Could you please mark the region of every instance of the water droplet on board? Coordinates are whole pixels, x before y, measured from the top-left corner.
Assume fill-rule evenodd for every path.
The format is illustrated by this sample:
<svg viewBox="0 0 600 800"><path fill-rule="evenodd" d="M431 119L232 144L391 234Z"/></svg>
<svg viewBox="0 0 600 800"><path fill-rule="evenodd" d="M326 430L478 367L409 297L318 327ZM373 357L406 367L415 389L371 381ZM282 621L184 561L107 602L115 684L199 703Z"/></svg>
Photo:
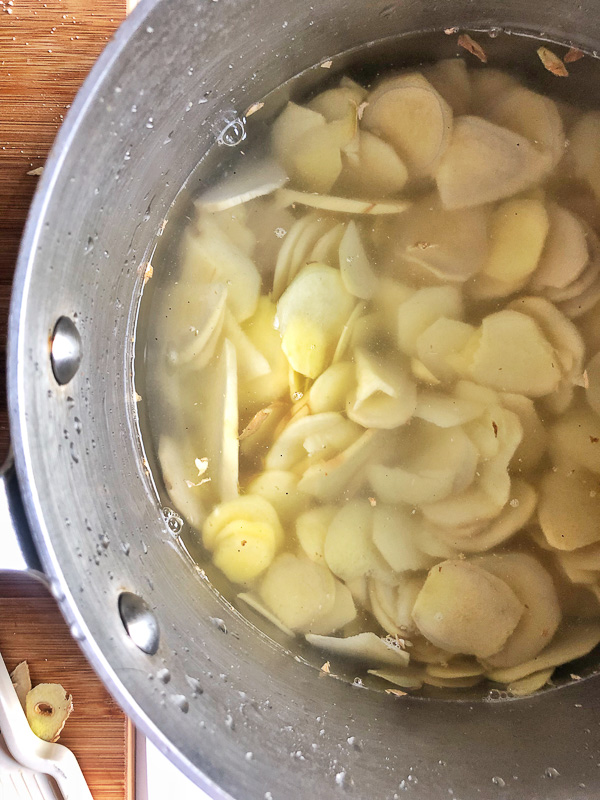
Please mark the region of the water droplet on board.
<svg viewBox="0 0 600 800"><path fill-rule="evenodd" d="M500 777L499 776L495 776L491 779L493 784L501 788L503 788L506 786L506 782Z"/></svg>

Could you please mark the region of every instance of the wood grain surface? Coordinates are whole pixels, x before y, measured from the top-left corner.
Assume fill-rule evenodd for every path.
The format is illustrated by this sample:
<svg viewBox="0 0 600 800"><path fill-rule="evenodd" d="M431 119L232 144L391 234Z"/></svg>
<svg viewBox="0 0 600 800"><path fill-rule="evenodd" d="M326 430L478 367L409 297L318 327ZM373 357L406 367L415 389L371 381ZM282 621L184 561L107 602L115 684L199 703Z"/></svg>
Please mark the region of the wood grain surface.
<svg viewBox="0 0 600 800"><path fill-rule="evenodd" d="M126 13L126 0L102 0L101 4L92 0L0 0L0 460L7 451L9 437L5 392L5 366L7 319L12 279L21 234L38 178L27 173L43 165L58 129L74 96L93 63Z"/></svg>
<svg viewBox="0 0 600 800"><path fill-rule="evenodd" d="M0 459L7 451L9 439L5 385L6 337L11 285L21 234L38 178L27 173L43 165L58 129L79 86L125 14L126 0L51 0L0 0ZM33 682L60 682L73 695L75 708L60 741L73 750L79 760L95 800L130 800L133 796L133 732L131 724L106 691L73 640L54 600L42 585L33 579L0 577L0 648L9 669L25 658L30 665Z"/></svg>
<svg viewBox="0 0 600 800"><path fill-rule="evenodd" d="M55 602L43 585L34 579L22 576L10 577L6 574L0 576L0 651L10 672L21 661L26 660L29 665L33 685L43 682L60 683L73 697L74 709L60 737L60 742L72 750L79 762L95 800L133 800L134 738L132 725L108 693L72 638Z"/></svg>

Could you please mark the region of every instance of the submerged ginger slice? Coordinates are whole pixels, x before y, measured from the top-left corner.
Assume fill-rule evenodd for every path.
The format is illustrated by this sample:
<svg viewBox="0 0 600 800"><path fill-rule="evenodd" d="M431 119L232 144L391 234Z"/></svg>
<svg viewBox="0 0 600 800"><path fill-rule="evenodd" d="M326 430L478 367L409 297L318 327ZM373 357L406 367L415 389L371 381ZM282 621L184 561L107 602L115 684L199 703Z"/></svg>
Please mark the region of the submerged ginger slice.
<svg viewBox="0 0 600 800"><path fill-rule="evenodd" d="M433 174L447 146L452 128L452 110L446 101L419 72L401 75L383 82L370 94L368 106L364 109L363 126L369 131L379 136L393 146L407 167L412 178L419 178Z"/></svg>
<svg viewBox="0 0 600 800"><path fill-rule="evenodd" d="M434 644L451 653L460 653L485 658L499 651L516 628L525 607L507 583L473 563L457 560L450 560L432 567L413 608L413 618L422 634Z"/></svg>
<svg viewBox="0 0 600 800"><path fill-rule="evenodd" d="M436 180L443 206L448 209L466 208L506 198L531 187L543 177L548 167L548 159L532 145L527 138L478 117L466 115L455 120L451 141L443 156L436 174Z"/></svg>
<svg viewBox="0 0 600 800"><path fill-rule="evenodd" d="M67 720L73 709L72 698L60 684L50 684L42 683L27 692L25 710L27 719L32 730L39 738L49 742L56 742L60 735Z"/></svg>

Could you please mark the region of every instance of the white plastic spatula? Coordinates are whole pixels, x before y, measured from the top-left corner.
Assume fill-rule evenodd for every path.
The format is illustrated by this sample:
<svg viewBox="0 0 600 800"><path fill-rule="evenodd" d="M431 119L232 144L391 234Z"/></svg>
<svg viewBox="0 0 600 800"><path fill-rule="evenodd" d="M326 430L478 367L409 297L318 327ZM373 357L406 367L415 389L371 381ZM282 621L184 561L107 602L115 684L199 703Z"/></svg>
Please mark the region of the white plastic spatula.
<svg viewBox="0 0 600 800"><path fill-rule="evenodd" d="M0 729L2 746L0 750L0 795L8 799L26 797L34 799L45 798L52 800L93 800L92 796L74 754L63 745L46 742L36 736L30 728L3 660L0 654ZM61 794L56 793L50 780L46 776L53 778ZM21 787L23 792L10 794L9 790L14 792Z"/></svg>

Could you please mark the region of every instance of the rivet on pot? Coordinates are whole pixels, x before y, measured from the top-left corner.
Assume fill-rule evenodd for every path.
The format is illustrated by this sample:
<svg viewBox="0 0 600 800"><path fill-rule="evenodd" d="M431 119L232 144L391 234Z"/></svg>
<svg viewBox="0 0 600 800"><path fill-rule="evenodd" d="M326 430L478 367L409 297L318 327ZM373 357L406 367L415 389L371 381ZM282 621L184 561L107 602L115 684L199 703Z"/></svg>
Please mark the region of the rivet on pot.
<svg viewBox="0 0 600 800"><path fill-rule="evenodd" d="M74 323L70 318L62 316L57 321L52 334L51 343L51 363L54 376L59 385L67 384L74 376L80 367L82 353L82 344L80 335Z"/></svg>
<svg viewBox="0 0 600 800"><path fill-rule="evenodd" d="M124 592L119 595L118 605L120 617L127 632L131 639L138 648L151 655L155 654L159 645L159 626L155 616L145 601L136 594L129 592Z"/></svg>

